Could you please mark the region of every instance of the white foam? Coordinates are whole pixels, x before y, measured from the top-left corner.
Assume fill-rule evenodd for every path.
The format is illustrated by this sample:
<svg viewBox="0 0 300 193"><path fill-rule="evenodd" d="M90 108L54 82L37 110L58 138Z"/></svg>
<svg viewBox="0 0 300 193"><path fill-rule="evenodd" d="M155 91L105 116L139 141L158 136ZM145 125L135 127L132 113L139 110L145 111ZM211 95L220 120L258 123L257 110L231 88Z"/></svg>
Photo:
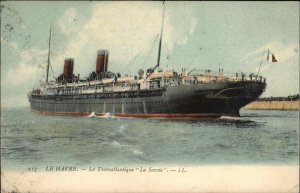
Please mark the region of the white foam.
<svg viewBox="0 0 300 193"><path fill-rule="evenodd" d="M105 118L110 119L114 119L115 117L113 114L112 116L109 112L101 116L98 116L98 118Z"/></svg>
<svg viewBox="0 0 300 193"><path fill-rule="evenodd" d="M223 116L221 116L220 119L224 119L235 120L241 120L241 118L239 117Z"/></svg>
<svg viewBox="0 0 300 193"><path fill-rule="evenodd" d="M143 152L139 150L134 148L135 149L131 149L133 153L133 154L138 155L142 155L143 153Z"/></svg>
<svg viewBox="0 0 300 193"><path fill-rule="evenodd" d="M95 112L92 112L91 114L86 117L96 117Z"/></svg>
<svg viewBox="0 0 300 193"><path fill-rule="evenodd" d="M126 128L125 125L123 125L118 128L120 128L119 131L121 133L123 133Z"/></svg>
<svg viewBox="0 0 300 193"><path fill-rule="evenodd" d="M112 146L117 147L121 147L121 144L117 141L113 141L112 144Z"/></svg>

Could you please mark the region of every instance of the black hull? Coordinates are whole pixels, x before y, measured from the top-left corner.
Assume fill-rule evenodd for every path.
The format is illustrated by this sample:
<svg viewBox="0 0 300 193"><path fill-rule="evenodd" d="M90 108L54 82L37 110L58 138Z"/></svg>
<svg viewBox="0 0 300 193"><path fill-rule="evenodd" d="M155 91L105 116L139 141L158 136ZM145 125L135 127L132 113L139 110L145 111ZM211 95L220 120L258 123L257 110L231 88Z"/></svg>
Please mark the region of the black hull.
<svg viewBox="0 0 300 193"><path fill-rule="evenodd" d="M207 117L205 116L217 117L225 115L228 116L239 116L239 109L249 103L257 99L265 89L266 84L259 82L224 82L200 84L162 88L162 89L118 92L87 94L69 95L50 95L46 96L29 94L29 99L32 111L47 114L70 115L87 115L93 112L97 115L101 115L109 113L122 117Z"/></svg>

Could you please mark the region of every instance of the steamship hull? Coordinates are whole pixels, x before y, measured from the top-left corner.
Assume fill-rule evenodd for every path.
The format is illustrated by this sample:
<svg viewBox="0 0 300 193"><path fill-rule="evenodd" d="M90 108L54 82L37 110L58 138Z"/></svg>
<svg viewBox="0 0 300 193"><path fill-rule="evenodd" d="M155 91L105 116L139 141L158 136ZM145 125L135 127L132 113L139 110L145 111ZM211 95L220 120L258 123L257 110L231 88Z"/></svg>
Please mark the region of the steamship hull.
<svg viewBox="0 0 300 193"><path fill-rule="evenodd" d="M265 89L266 84L261 82L247 81L242 82L222 82L197 84L186 86L177 86L155 89L120 92L112 92L81 94L59 95L37 95L30 93L28 94L32 112L54 115L62 115L85 116L94 113L99 116L109 113L115 116L121 117L158 118L188 118L193 119L209 117L232 116L239 116L239 109L249 103L257 99Z"/></svg>

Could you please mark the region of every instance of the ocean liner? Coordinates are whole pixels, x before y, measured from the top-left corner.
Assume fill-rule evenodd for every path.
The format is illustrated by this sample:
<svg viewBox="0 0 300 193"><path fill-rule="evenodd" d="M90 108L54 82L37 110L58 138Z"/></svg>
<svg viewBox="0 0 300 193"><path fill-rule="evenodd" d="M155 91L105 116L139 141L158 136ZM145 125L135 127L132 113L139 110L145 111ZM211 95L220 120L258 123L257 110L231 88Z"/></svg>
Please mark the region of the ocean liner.
<svg viewBox="0 0 300 193"><path fill-rule="evenodd" d="M32 90L28 95L31 111L49 115L63 115L86 116L92 113L98 116L102 116L108 113L112 115L120 117L157 118L187 119L212 118L217 118L223 116L239 116L239 109L249 103L257 99L262 94L266 87L266 79L252 73L248 76L242 73L238 73L234 76L224 76L222 68L217 74L212 74L212 70L207 70L201 71L193 70L189 72L184 68L179 72L172 70L165 70L160 69L160 63L164 18L165 6L164 4L161 30L158 51L157 63L155 67L147 69L145 73L143 69L137 70L137 76L123 76L119 73L114 73L108 70L108 64L109 50L98 50L96 61L96 68L86 79L81 79L79 74L77 75L73 74L74 64L74 58L65 59L64 64L63 73L53 80L48 81L50 58L51 28L50 31L48 61L46 80L40 83L39 87Z"/></svg>

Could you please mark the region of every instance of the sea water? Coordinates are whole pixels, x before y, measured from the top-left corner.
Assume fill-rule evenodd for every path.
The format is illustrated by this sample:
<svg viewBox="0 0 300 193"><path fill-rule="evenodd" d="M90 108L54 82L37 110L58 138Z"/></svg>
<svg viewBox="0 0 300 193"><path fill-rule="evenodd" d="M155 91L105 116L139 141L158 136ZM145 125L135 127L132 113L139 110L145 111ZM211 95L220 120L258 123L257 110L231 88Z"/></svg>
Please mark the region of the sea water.
<svg viewBox="0 0 300 193"><path fill-rule="evenodd" d="M125 166L178 165L188 166L211 165L250 165L254 164L265 165L294 165L299 163L299 111L275 111L241 110L241 118L225 117L217 119L190 121L179 121L159 119L119 118L110 114L100 117L94 116L91 111L91 116L83 117L61 116L48 116L31 113L29 107L21 108L1 108L1 152L2 170L24 170L29 167L68 166L84 167L95 166L121 167Z"/></svg>

